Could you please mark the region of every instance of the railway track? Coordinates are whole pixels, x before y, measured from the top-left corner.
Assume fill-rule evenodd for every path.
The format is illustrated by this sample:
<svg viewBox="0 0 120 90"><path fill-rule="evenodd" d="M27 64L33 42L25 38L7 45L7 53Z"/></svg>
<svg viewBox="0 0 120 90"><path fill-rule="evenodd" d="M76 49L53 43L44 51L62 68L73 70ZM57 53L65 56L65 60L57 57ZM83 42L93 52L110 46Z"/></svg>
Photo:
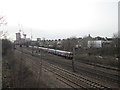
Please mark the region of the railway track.
<svg viewBox="0 0 120 90"><path fill-rule="evenodd" d="M78 62L83 63L94 66L103 68L116 71L120 71L120 69L118 68L106 66L98 64L87 62L86 63L83 59L83 61L77 60ZM32 48L26 48L30 50ZM37 48L33 49L36 50L36 49Z"/></svg>
<svg viewBox="0 0 120 90"><path fill-rule="evenodd" d="M45 66L42 66L42 70L54 73L55 75L57 75L57 79L59 79L62 82L73 88L76 89L76 88L87 88L81 85L76 85L77 84L70 80L63 75L55 71L54 71L52 69L50 69L50 67L48 66L48 64L45 64L45 62L44 63ZM30 62L32 64L32 71L33 71L33 73L35 73L37 77L38 73L35 72L40 71L38 70L39 69L39 66L41 62L39 62L39 64L37 63L37 64L34 63L34 60L38 61L38 57L37 60L36 59L35 57L34 58L31 55L28 55L28 54L24 53L24 60L27 60L27 62L29 62L29 65L30 65ZM33 59L35 59L33 60ZM46 66L47 65L47 66ZM54 70L55 70L55 69Z"/></svg>
<svg viewBox="0 0 120 90"><path fill-rule="evenodd" d="M47 65L48 68L48 65L51 71L51 72L55 73L52 71L56 71L56 73L60 75L63 76L64 73L64 78L68 78L66 79L72 82L75 83L75 84L80 86L80 83L84 83L85 86L89 88L96 88L107 89L110 87L106 87L93 81L87 79L82 76L75 73L69 71L61 68L52 64L46 63L48 64L44 64ZM62 74L63 75L61 75L61 74Z"/></svg>
<svg viewBox="0 0 120 90"><path fill-rule="evenodd" d="M48 71L49 71L53 73L59 77L61 77L59 79L64 82L69 82L66 84L70 84L71 87L75 88L79 87L78 88L82 87L80 88L98 88L103 89L107 89L110 87L107 87L93 81L87 79L82 76L75 73L69 71L61 68L52 64L50 64L44 61L43 64L43 68L47 70ZM28 56L30 61L32 57L30 57L30 55L26 54L28 59Z"/></svg>
<svg viewBox="0 0 120 90"><path fill-rule="evenodd" d="M120 77L116 75L106 73L92 69L91 69L84 67L78 65L77 67L77 64L75 70L76 68L76 72L79 72L77 73L82 72L87 74L88 73L93 76L95 77L96 76L98 77L95 79L101 79L105 80L108 79L108 80L117 84L119 84L120 83L119 80ZM65 63L59 62L59 65L60 64L66 66L70 68L72 68L72 67L69 63ZM53 61L56 63L58 63L57 61ZM43 58L46 59L48 58ZM49 58L48 60L50 60ZM88 74L88 76L89 76L89 75Z"/></svg>
<svg viewBox="0 0 120 90"><path fill-rule="evenodd" d="M115 68L106 66L93 63L87 62L86 62L83 60L84 61L76 60L76 62L85 64L97 67L100 68L98 67L105 69L112 70L113 72L113 70L117 72L120 72L120 69L119 68ZM31 48L27 48L27 50L31 50ZM119 74L118 76L120 76ZM26 49L26 48L25 47L25 49ZM36 50L36 49L35 48L35 50ZM113 74L113 73L112 72L112 74Z"/></svg>
<svg viewBox="0 0 120 90"><path fill-rule="evenodd" d="M103 72L103 74L98 73L100 72L95 73L97 72L93 72L95 71L93 70L90 71L89 69L82 67L77 68L75 69L76 73L80 74L80 75L92 78L94 78L95 81L102 84L103 85L105 84L101 83L104 81L105 82L108 84L109 83L110 84L111 82L111 85L106 85L109 87L115 87L113 88L118 87L119 87L118 84L119 86L118 82L119 84L119 79L112 76L112 74L106 76ZM63 67L67 67L67 71L68 70L70 70L68 68L71 68L70 72L72 70L72 66L70 64L66 63L59 62L55 61L51 61L49 58L47 61L52 64L59 63L57 66ZM46 61L46 58L42 58L45 59Z"/></svg>
<svg viewBox="0 0 120 90"><path fill-rule="evenodd" d="M101 79L105 80L108 80L115 83L116 85L120 83L119 81L120 81L119 79L120 77L119 75L114 75L113 73L111 74L112 73L107 73L102 71L98 71L94 69L91 69L86 67L82 67L80 66L76 63L77 66L76 71L79 72L80 71L87 74L88 73L92 75L93 76L95 76L93 77L99 80ZM69 63L58 62L58 60L54 60L56 61L52 60L50 63L52 62L61 64L62 65L66 66L70 68L72 68L71 64ZM50 58L42 57L44 59L48 61L50 61ZM35 56L37 56L36 54ZM89 76L88 74L87 76ZM97 76L97 77L96 78L96 76Z"/></svg>
<svg viewBox="0 0 120 90"><path fill-rule="evenodd" d="M81 76L82 75L84 75L88 77L90 76L90 77L95 79L96 82L96 78L98 83L100 79L101 82L101 80L109 83L110 84L111 82L113 88L115 84L115 87L119 87L119 85L120 81L119 83L119 77L115 75L108 73L103 72L92 69L79 66L80 67L76 66L79 68L76 68L76 71L81 73L82 72ZM63 66L68 66L66 67L72 68L71 64L69 63L64 63L60 61L56 60L52 60L51 58L47 58L44 56L45 57L41 57L46 60L50 63L55 64L53 63L57 64L58 63ZM27 50L26 49L24 53L31 54L32 56L31 51ZM35 55L35 56L39 57L39 55L37 53L33 55ZM111 85L110 86L111 88Z"/></svg>

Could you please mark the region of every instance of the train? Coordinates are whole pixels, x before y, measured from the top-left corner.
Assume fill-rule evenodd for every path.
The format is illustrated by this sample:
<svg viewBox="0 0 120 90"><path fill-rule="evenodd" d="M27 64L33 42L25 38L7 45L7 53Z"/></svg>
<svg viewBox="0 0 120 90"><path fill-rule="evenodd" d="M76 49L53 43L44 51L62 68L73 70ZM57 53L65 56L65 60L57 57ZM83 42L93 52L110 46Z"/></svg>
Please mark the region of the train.
<svg viewBox="0 0 120 90"><path fill-rule="evenodd" d="M29 46L31 49L33 47L35 49L37 50L35 51L40 50L38 51L42 50L47 52L51 54L57 55L63 57L70 59L73 59L73 53L71 52L59 50L53 49L42 47L33 46Z"/></svg>

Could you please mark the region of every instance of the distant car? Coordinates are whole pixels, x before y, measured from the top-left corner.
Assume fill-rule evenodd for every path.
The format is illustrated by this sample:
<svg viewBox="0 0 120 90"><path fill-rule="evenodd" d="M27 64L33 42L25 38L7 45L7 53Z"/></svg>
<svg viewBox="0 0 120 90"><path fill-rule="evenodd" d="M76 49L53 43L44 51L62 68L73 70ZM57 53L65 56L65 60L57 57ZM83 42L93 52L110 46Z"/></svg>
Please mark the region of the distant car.
<svg viewBox="0 0 120 90"><path fill-rule="evenodd" d="M19 46L22 47L22 45Z"/></svg>

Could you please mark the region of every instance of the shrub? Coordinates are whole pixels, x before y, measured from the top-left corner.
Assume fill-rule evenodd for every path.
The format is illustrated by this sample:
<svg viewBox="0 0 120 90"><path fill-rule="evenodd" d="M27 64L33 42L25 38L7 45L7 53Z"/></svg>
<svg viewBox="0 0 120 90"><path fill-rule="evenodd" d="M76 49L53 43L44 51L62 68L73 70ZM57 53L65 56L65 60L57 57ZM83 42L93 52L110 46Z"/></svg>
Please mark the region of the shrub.
<svg viewBox="0 0 120 90"><path fill-rule="evenodd" d="M9 40L5 39L2 39L2 54L3 56L7 54L9 50L10 51L12 48L12 44Z"/></svg>

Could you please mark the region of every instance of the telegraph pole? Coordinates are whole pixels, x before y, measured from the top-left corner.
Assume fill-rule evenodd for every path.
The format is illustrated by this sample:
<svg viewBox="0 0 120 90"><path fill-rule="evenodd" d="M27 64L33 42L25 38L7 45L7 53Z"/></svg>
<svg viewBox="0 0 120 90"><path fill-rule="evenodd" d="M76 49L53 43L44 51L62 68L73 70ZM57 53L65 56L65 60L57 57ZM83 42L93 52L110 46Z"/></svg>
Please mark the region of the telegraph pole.
<svg viewBox="0 0 120 90"><path fill-rule="evenodd" d="M40 79L41 75L42 77L42 50L40 50L40 58L39 65L38 78L38 82L37 85L39 89Z"/></svg>
<svg viewBox="0 0 120 90"><path fill-rule="evenodd" d="M31 31L31 39L32 51L32 55L33 57L34 53L32 41L33 36L32 35L32 29Z"/></svg>
<svg viewBox="0 0 120 90"><path fill-rule="evenodd" d="M74 62L75 60L75 47L73 47L73 55L72 64L73 72L75 72Z"/></svg>
<svg viewBox="0 0 120 90"><path fill-rule="evenodd" d="M23 61L23 51L22 44L20 44L21 53L20 64L20 71L21 77L19 83L20 81L19 86L20 84L20 88L22 88L22 84L23 76L23 67L22 69L23 65L22 67Z"/></svg>
<svg viewBox="0 0 120 90"><path fill-rule="evenodd" d="M40 80L42 76L42 63L43 65L42 58L43 54L42 53L42 49L39 50L40 56L39 67L38 71L39 69L38 74L38 81L37 86L39 89L40 81ZM43 38L43 47L45 44L45 38ZM37 47L39 44L38 42L38 44Z"/></svg>

